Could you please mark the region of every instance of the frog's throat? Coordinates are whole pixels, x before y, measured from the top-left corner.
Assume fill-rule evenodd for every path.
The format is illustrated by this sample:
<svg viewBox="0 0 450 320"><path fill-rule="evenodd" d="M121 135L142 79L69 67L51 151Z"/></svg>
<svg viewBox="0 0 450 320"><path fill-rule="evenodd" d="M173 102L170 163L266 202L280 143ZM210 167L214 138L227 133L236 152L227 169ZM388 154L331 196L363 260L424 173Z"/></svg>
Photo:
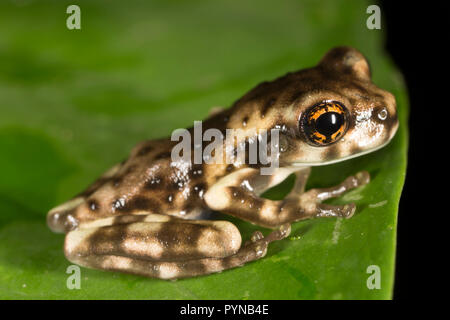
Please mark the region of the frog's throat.
<svg viewBox="0 0 450 320"><path fill-rule="evenodd" d="M302 167L319 166L323 166L338 163L344 161L371 153L376 151L384 147L390 143L392 139L391 139L386 142L374 148L370 149L354 154L341 158L328 161L320 162L293 162L291 165L295 167Z"/></svg>

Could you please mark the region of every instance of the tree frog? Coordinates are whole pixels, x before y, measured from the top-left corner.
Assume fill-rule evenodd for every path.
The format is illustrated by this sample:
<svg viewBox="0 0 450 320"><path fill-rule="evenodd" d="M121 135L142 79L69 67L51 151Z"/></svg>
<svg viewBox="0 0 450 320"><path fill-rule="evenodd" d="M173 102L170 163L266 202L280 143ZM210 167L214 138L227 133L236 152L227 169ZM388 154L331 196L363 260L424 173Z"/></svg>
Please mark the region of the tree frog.
<svg viewBox="0 0 450 320"><path fill-rule="evenodd" d="M316 66L287 74L272 81L260 83L238 100L229 108L216 111L203 122L203 128L215 128L223 132L228 129L264 129L281 128L279 135L278 167L269 175L262 175L258 165L242 163L206 164L178 163L172 159L171 152L176 143L169 138L144 141L133 149L128 159L108 170L84 191L65 203L50 210L47 216L47 224L52 231L66 233L64 251L68 260L81 266L129 273L161 279L175 279L210 274L240 266L265 256L269 243L288 237L291 223L310 218L335 217L351 218L355 211L355 204L332 205L321 202L368 183L370 178L368 171L359 172L333 187L304 190L312 166L327 165L360 156L385 146L395 136L398 126L395 96L372 83L368 61L358 50L348 47L336 47L326 53ZM257 230L245 244L237 227L232 222L207 219L203 214L209 210L222 212L273 231L266 236ZM270 200L260 196L264 191L280 183L293 173L297 177L293 188L283 200Z"/></svg>

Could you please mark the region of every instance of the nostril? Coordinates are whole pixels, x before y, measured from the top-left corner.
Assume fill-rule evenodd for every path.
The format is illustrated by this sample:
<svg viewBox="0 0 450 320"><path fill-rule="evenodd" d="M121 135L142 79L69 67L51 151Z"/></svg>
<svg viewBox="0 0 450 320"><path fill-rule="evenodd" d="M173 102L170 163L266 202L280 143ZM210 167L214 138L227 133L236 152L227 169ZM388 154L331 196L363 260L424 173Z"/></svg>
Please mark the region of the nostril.
<svg viewBox="0 0 450 320"><path fill-rule="evenodd" d="M384 119L385 121L388 115L388 112L386 108L384 106L378 113L377 115L379 119L383 121Z"/></svg>
<svg viewBox="0 0 450 320"><path fill-rule="evenodd" d="M47 217L47 224L52 231L58 233L63 233L76 229L78 225L78 221L70 212L49 212L49 213Z"/></svg>
<svg viewBox="0 0 450 320"><path fill-rule="evenodd" d="M66 218L66 220L64 224L65 225L65 229L66 231L70 231L76 229L78 226L78 221L77 219L72 216L74 215L68 214Z"/></svg>

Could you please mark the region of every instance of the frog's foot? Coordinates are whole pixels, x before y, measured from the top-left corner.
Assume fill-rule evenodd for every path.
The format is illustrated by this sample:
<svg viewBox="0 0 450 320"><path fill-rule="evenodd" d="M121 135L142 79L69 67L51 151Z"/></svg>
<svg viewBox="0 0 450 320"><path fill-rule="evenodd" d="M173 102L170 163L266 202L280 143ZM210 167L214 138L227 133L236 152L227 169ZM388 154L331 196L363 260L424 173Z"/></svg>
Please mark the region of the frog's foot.
<svg viewBox="0 0 450 320"><path fill-rule="evenodd" d="M267 245L271 242L284 239L284 238L288 237L291 231L291 225L289 224L285 224L283 225L282 225L277 229L273 231L266 237L264 237L262 233L259 231L255 231L252 235L250 239L244 244L243 248L254 243L266 243Z"/></svg>
<svg viewBox="0 0 450 320"><path fill-rule="evenodd" d="M317 207L317 212L315 216L316 217L338 217L347 218L345 219L351 218L354 214L356 209L356 205L353 203L349 203L351 204L342 205L338 205L318 204Z"/></svg>
<svg viewBox="0 0 450 320"><path fill-rule="evenodd" d="M355 204L351 203L343 205L336 205L322 204L321 202L328 199L338 197L350 190L367 184L370 180L370 174L366 171L361 171L354 175L349 177L339 184L333 187L325 188L319 188L311 189L299 196L301 206L307 210L304 211L310 211L311 217L336 217L351 218L355 212L356 208ZM307 209L314 207L313 213L312 211Z"/></svg>
<svg viewBox="0 0 450 320"><path fill-rule="evenodd" d="M268 246L271 242L281 240L289 236L291 229L291 224L284 224L277 229L271 232L268 236L264 237L260 231L255 231L250 238L241 248L235 255L230 256L223 259L223 264L228 267L226 269L237 267L241 266L249 262L263 258L267 252Z"/></svg>
<svg viewBox="0 0 450 320"><path fill-rule="evenodd" d="M370 180L370 174L366 171L361 171L354 175L349 177L339 184L335 186L326 188L314 188L302 193L292 192L283 200L279 206L280 214L277 216L285 221L298 221L311 218L332 217L351 218L354 214L357 206L353 203L342 205L337 205L323 204L322 201L340 196L344 193L350 190L367 184ZM296 190L304 189L304 185Z"/></svg>
<svg viewBox="0 0 450 320"><path fill-rule="evenodd" d="M315 197L319 201L323 201L332 198L339 197L344 193L352 189L368 184L370 181L370 174L366 171L357 172L354 176L350 176L341 183L335 186L327 188L317 188L308 190L306 193L309 196Z"/></svg>
<svg viewBox="0 0 450 320"><path fill-rule="evenodd" d="M66 237L65 246L65 253L68 260L79 265L92 268L130 273L150 277L165 279L173 279L197 276L213 273L240 266L263 257L266 253L268 244L273 241L286 237L290 231L290 226L286 225L268 235L265 239L260 233L255 233L250 243L241 247L241 236L239 230L231 223L227 221L210 221L171 219L170 222L158 222L152 217L143 222L137 222L81 229L69 232Z"/></svg>

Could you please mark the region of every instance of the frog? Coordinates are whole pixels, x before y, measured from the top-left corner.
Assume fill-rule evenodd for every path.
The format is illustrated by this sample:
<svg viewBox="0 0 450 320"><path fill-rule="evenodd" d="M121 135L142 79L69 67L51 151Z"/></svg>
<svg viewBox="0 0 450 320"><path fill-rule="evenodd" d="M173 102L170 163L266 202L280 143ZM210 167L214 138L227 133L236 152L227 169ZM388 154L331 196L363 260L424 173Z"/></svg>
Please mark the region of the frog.
<svg viewBox="0 0 450 320"><path fill-rule="evenodd" d="M340 46L331 49L312 67L289 73L270 81L262 82L250 90L228 108L216 108L202 123L204 129L214 128L222 132L228 130L279 129L277 156L278 166L269 174L261 174L262 164L249 164L244 161L227 163L181 163L173 159L172 152L177 142L168 137L142 141L135 146L127 159L109 169L83 191L68 201L50 210L47 215L47 225L53 232L65 233L64 254L70 262L88 268L135 274L140 276L169 280L207 275L242 266L265 257L270 243L283 240L290 235L292 224L306 219L339 218L350 219L357 209L354 202L340 205L324 203L328 199L339 197L350 190L362 187L370 182L370 173L361 170L333 187L305 189L312 168L341 162L373 152L387 145L394 137L399 124L395 98L393 94L376 86L372 81L370 66L366 57L354 47ZM245 243L237 226L227 219L211 219L207 212L219 212L267 229L266 236L260 231L255 231ZM292 188L282 200L273 200L261 197L265 191L281 183L292 175L296 177ZM251 137L243 136L240 142L248 142Z"/></svg>

